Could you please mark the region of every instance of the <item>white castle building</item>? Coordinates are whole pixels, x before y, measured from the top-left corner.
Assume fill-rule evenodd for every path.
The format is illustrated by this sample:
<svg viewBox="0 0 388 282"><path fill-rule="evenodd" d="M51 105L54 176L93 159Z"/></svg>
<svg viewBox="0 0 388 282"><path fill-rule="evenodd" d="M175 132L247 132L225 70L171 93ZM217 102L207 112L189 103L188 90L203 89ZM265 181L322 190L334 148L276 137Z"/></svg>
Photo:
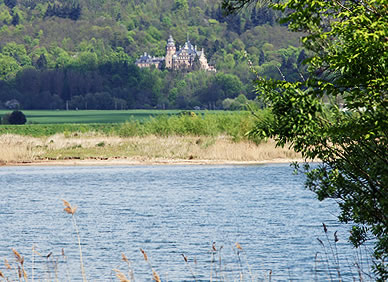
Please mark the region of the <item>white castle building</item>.
<svg viewBox="0 0 388 282"><path fill-rule="evenodd" d="M157 68L161 68L163 61L167 69L178 70L189 70L194 69L195 65L200 69L213 72L216 72L216 69L208 64L203 48L199 51L196 46L192 45L188 39L182 48L181 46L177 52L177 49L173 38L171 34L167 42L166 51L166 57L152 57L146 53L138 59L135 63L138 67L150 67L153 65Z"/></svg>

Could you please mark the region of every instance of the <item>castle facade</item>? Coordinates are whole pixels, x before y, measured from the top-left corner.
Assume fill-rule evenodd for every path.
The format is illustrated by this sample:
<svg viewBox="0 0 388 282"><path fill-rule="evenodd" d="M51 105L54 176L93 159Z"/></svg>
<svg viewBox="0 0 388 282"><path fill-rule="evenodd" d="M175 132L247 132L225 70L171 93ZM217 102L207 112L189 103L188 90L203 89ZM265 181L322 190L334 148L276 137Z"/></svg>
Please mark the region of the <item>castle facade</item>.
<svg viewBox="0 0 388 282"><path fill-rule="evenodd" d="M167 42L166 51L166 57L152 57L146 53L138 59L135 63L139 68L155 66L157 68L161 68L164 62L164 64L167 69L178 70L192 70L196 68L212 72L216 72L216 69L208 64L207 59L204 52L204 49L198 50L197 46L192 45L188 39L182 48L181 47L177 50L173 37L170 35Z"/></svg>

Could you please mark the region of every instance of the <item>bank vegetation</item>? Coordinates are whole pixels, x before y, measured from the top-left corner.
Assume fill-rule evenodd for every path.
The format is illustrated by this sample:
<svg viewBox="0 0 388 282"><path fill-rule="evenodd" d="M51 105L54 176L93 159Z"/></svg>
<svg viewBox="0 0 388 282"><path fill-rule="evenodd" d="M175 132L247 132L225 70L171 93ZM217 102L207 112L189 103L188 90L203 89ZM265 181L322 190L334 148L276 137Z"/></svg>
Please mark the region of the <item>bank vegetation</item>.
<svg viewBox="0 0 388 282"><path fill-rule="evenodd" d="M267 117L271 114L266 111L261 111L255 116L248 112L221 114L206 114L201 116L191 112L187 112L174 116L160 116L144 122L133 121L122 124L100 125L43 125L1 126L0 131L0 161L3 165L12 164L64 161L69 160L81 162L86 161L98 161L121 160L144 162L165 161L183 161L244 162L281 161L300 158L300 155L293 152L286 147L277 149L273 140L265 140L250 136L249 133L261 117Z"/></svg>

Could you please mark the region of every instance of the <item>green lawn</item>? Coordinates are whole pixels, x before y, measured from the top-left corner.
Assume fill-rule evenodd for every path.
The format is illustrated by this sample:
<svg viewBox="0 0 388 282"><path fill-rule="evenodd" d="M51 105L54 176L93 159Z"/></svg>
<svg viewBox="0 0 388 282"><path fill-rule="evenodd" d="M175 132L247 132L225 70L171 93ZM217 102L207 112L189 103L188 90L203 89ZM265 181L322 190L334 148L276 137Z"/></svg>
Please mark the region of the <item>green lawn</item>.
<svg viewBox="0 0 388 282"><path fill-rule="evenodd" d="M181 110L128 110L124 111L112 110L93 110L67 111L37 110L23 110L23 113L26 115L28 123L50 124L73 123L122 123L131 120L137 120L142 121L149 118L150 116L154 116L162 114L176 114L181 112ZM9 110L0 110L0 117L6 113L12 112Z"/></svg>

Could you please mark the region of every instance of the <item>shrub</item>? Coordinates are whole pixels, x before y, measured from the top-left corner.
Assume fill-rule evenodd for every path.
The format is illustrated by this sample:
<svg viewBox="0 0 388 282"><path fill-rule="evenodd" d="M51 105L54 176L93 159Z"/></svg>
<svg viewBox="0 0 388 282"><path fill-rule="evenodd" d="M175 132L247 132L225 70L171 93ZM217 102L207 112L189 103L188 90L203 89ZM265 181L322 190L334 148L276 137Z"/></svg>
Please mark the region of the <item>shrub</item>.
<svg viewBox="0 0 388 282"><path fill-rule="evenodd" d="M9 124L24 124L28 121L27 120L23 112L19 111L13 111L9 116L8 120Z"/></svg>

